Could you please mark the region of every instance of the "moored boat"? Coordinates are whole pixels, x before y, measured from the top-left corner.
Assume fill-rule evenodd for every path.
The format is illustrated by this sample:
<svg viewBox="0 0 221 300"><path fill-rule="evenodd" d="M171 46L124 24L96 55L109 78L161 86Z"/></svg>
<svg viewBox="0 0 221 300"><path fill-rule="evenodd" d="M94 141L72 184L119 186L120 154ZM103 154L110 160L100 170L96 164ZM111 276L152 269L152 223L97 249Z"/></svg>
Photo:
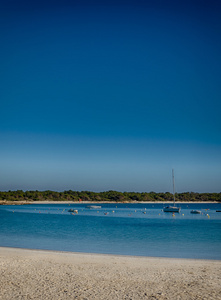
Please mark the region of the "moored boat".
<svg viewBox="0 0 221 300"><path fill-rule="evenodd" d="M100 209L101 207L102 206L92 205L87 205L86 208L91 209Z"/></svg>
<svg viewBox="0 0 221 300"><path fill-rule="evenodd" d="M68 212L78 213L78 210L74 209L69 209Z"/></svg>
<svg viewBox="0 0 221 300"><path fill-rule="evenodd" d="M196 214L201 214L201 211L197 210L193 210L189 213Z"/></svg>
<svg viewBox="0 0 221 300"><path fill-rule="evenodd" d="M179 213L181 209L180 207L172 206L168 206L164 208L163 211L166 212L178 212Z"/></svg>
<svg viewBox="0 0 221 300"><path fill-rule="evenodd" d="M166 212L171 212L175 213L175 212L179 213L181 209L180 207L176 207L175 204L175 191L174 176L174 171L172 168L172 172L173 186L173 206L170 206L164 207L163 211Z"/></svg>

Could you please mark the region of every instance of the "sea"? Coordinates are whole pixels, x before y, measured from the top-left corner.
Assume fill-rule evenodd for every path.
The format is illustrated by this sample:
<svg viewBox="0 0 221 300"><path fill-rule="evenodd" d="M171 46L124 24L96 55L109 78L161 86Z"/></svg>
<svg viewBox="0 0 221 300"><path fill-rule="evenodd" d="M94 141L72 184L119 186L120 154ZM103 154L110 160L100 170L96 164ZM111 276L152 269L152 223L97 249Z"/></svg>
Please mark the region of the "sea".
<svg viewBox="0 0 221 300"><path fill-rule="evenodd" d="M104 203L90 204L101 206L89 209L85 203L63 204L36 204L26 205L8 205L0 206L0 247L8 247L76 252L139 256L176 258L205 259L221 260L221 212L216 212L221 209L221 203L188 203L177 204L181 209L180 213L163 213L163 207L167 204L151 203ZM190 210L200 210L201 214L192 214Z"/></svg>

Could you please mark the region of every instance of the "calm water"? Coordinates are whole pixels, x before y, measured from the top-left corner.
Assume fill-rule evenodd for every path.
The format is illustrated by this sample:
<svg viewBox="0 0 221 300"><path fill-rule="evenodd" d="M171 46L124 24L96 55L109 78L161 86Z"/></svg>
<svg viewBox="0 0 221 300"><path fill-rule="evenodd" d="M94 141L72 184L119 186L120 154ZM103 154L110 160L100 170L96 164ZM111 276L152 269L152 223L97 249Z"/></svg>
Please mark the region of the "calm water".
<svg viewBox="0 0 221 300"><path fill-rule="evenodd" d="M216 259L221 260L221 213L215 211L221 209L221 204L180 204L181 209L181 213L173 215L162 211L164 204L98 204L103 207L99 209L87 209L85 204L32 204L34 205L12 206L0 206L0 246L25 248L98 253L144 256L174 257L181 258ZM189 212L193 209L201 210L202 214L198 215L194 215ZM78 214L72 214L68 211L70 208L78 210Z"/></svg>

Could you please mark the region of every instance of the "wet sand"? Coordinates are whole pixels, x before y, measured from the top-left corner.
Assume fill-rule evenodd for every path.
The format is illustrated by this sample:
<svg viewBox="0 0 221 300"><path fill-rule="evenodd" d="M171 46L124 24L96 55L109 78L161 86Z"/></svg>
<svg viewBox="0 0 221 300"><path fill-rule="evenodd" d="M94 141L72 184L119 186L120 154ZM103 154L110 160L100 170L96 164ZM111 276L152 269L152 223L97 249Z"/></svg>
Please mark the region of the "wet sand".
<svg viewBox="0 0 221 300"><path fill-rule="evenodd" d="M0 247L0 299L4 300L21 299L49 299L53 300L74 299L169 299L217 299L221 299L221 261L207 260L173 259L107 255L31 250Z"/></svg>

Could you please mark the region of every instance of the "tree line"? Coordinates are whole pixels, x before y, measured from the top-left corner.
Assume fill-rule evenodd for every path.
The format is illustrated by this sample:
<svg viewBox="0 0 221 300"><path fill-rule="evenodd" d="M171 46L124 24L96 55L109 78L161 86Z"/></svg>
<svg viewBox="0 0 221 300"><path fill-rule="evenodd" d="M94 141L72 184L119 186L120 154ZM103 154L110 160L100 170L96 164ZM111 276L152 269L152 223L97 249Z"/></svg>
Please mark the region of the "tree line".
<svg viewBox="0 0 221 300"><path fill-rule="evenodd" d="M164 202L173 201L173 195L168 192L163 193L149 192L125 192L111 191L113 190L98 193L89 191L74 191L70 190L61 192L51 191L50 190L44 191L26 191L18 190L16 191L4 191L0 192L0 200L3 201L44 201L72 201L76 202L83 201L106 202L110 201L117 202L131 202L135 201L140 202ZM187 192L183 193L175 193L176 201L183 202L221 202L221 193L204 193Z"/></svg>

